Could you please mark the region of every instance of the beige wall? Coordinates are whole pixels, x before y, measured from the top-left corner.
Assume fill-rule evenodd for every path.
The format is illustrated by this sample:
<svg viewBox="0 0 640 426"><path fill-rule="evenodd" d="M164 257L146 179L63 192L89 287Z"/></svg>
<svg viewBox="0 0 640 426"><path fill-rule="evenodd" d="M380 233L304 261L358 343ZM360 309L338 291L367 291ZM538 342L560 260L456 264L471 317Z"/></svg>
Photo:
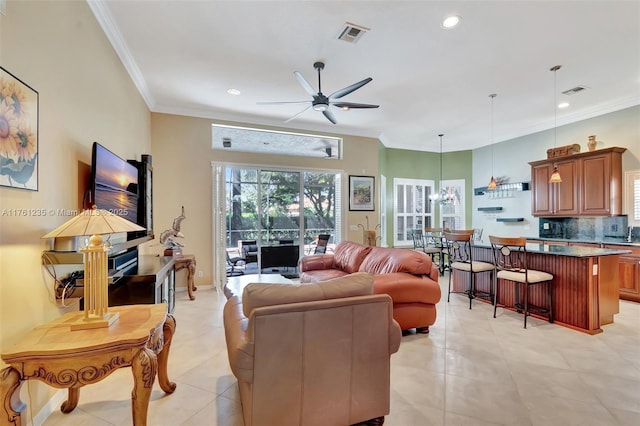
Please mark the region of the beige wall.
<svg viewBox="0 0 640 426"><path fill-rule="evenodd" d="M183 252L197 254L197 270L203 272L203 278L196 278L196 284L210 285L213 281L212 252L212 162L227 162L313 169L328 168L342 170L346 174L378 176L378 139L331 134L343 138L343 160L325 160L299 157L216 151L212 151L212 123L251 127L251 125L199 118L153 113L151 121L154 191L154 229L157 237L162 230L170 228L173 218L179 214L181 205L185 207L186 220L182 222L181 230L185 236ZM346 215L343 219L345 230L344 239L362 242L362 231L349 231L349 225L366 224L365 215L369 217L369 225L372 230L379 222L378 212L348 212L346 201L343 205ZM289 130L270 127L258 126L274 130ZM379 195L379 189L377 184L376 191ZM179 286L184 280L178 280Z"/></svg>
<svg viewBox="0 0 640 426"><path fill-rule="evenodd" d="M0 64L39 92L39 188L37 192L4 187L0 187L0 244L0 350L5 350L24 333L39 324L59 316L63 311L50 296L54 286L50 280L45 280L41 259L42 251L49 248L49 242L39 237L70 218L47 214L43 217L10 215L13 209L79 209L79 193L84 185L80 183L79 171L91 163L91 143L97 140L123 158L140 158L140 154L150 152L150 113L86 3L79 1L7 1L6 16L0 15ZM35 416L53 393L53 389L39 384L31 385L32 412Z"/></svg>

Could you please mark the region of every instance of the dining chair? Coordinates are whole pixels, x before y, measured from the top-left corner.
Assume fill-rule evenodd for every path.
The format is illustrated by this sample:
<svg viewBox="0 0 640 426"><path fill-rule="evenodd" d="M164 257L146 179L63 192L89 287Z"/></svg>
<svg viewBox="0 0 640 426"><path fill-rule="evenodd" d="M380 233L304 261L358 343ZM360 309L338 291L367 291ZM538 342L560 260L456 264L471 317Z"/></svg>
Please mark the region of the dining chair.
<svg viewBox="0 0 640 426"><path fill-rule="evenodd" d="M444 236L442 228L424 228L424 243L425 247L424 251L431 256L433 262L437 264L441 276L444 276L445 264L445 257L446 249L444 243Z"/></svg>
<svg viewBox="0 0 640 426"><path fill-rule="evenodd" d="M527 262L526 237L507 237L489 236L497 271L497 276L494 297L494 319L496 314L499 297L500 287L511 282L515 283L515 308L524 314L524 328L527 329L527 317L532 309L540 313L547 314L548 322L553 323L553 275L547 272L529 269ZM547 284L547 307L536 306L529 303L529 290L533 285ZM523 302L520 301L520 287L524 287Z"/></svg>
<svg viewBox="0 0 640 426"><path fill-rule="evenodd" d="M496 268L494 264L486 262L474 261L472 257L473 234L473 230L459 230L455 232L444 231L444 237L446 242L449 270L450 268L447 301L449 302L451 293L462 293L467 294L469 301L469 310L472 306L472 300L480 296L488 297L493 304L493 294L495 286L495 272ZM451 291L451 281L455 270L468 275L468 287L463 291ZM476 290L476 275L485 272L490 273L491 283L489 292Z"/></svg>
<svg viewBox="0 0 640 426"><path fill-rule="evenodd" d="M423 252L425 247L424 236L421 230L417 229L412 231L411 236L412 234L413 244L413 249L417 251Z"/></svg>

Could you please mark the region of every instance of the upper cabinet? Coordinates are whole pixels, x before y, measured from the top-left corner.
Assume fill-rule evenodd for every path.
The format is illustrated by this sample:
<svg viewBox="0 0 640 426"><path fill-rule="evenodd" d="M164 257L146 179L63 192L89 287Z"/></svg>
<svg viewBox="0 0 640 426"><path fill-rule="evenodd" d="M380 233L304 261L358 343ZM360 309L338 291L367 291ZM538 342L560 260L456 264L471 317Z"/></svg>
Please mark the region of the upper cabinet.
<svg viewBox="0 0 640 426"><path fill-rule="evenodd" d="M548 163L532 165L532 212L534 216L573 216L577 215L579 210L577 186L579 181L579 169L574 159L568 160L561 159L553 163ZM550 184L549 179L553 171L554 167L557 167L563 181L559 184Z"/></svg>
<svg viewBox="0 0 640 426"><path fill-rule="evenodd" d="M538 217L608 216L622 214L622 153L627 149L614 147L605 149L577 154L569 156L538 161L529 163L532 168L532 215ZM553 184L549 183L549 179L554 167L558 168L562 179L561 183Z"/></svg>

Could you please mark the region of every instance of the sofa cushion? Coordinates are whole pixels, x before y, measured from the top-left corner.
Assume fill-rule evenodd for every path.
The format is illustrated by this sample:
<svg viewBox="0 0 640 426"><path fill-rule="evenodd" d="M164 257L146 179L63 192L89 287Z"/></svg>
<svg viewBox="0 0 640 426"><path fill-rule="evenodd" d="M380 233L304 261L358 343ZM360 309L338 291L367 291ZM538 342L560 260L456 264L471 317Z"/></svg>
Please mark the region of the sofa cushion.
<svg viewBox="0 0 640 426"><path fill-rule="evenodd" d="M370 252L372 247L348 241L343 241L336 246L334 252L334 262L333 267L344 271L350 274L358 272L361 264Z"/></svg>
<svg viewBox="0 0 640 426"><path fill-rule="evenodd" d="M374 274L385 274L399 272L404 272L416 275L429 275L432 267L432 260L428 255L413 250L397 248L390 248L374 247L362 262L358 270L361 272L368 272Z"/></svg>
<svg viewBox="0 0 640 426"><path fill-rule="evenodd" d="M300 283L313 283L330 280L331 279L342 277L349 274L341 270L337 269L326 269L322 270L314 270L307 272L300 272Z"/></svg>
<svg viewBox="0 0 640 426"><path fill-rule="evenodd" d="M244 289L242 301L244 315L248 318L253 310L260 307L321 300L335 299L347 297L369 295L373 294L373 275L366 273L357 273L322 282L302 284L249 283Z"/></svg>

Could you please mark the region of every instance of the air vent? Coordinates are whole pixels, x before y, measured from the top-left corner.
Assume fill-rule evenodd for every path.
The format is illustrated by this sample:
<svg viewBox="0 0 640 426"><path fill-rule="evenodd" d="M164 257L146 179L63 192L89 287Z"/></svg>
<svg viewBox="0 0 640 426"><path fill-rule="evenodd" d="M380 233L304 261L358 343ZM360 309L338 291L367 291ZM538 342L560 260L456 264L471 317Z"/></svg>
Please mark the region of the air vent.
<svg viewBox="0 0 640 426"><path fill-rule="evenodd" d="M362 36L366 32L371 29L365 27L354 24L347 22L341 30L337 38L344 41L351 43L356 43Z"/></svg>
<svg viewBox="0 0 640 426"><path fill-rule="evenodd" d="M564 94L569 96L582 91L586 89L586 87L584 86L577 86L575 87L570 89L562 92Z"/></svg>

